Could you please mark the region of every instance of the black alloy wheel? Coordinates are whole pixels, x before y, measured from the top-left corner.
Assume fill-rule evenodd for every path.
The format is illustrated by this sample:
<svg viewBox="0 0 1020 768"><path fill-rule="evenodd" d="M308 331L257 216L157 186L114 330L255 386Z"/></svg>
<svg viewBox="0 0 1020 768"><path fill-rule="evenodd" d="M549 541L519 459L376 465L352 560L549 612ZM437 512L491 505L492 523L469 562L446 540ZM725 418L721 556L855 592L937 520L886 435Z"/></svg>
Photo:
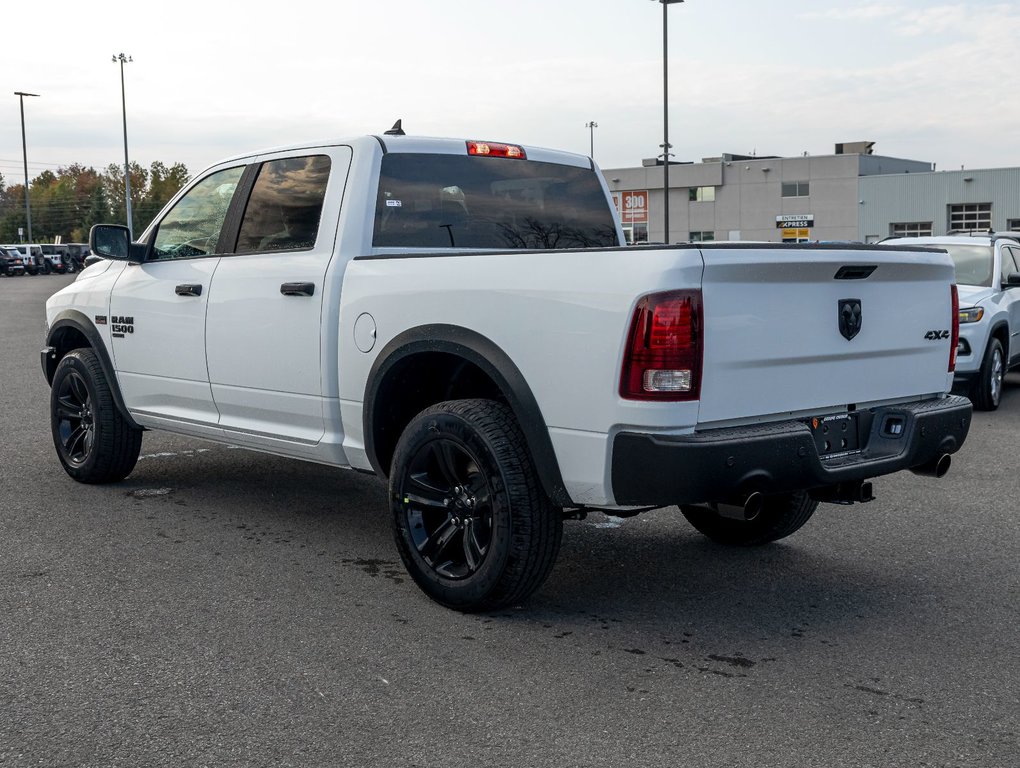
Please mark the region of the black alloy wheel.
<svg viewBox="0 0 1020 768"><path fill-rule="evenodd" d="M93 412L93 404L86 381L78 372L72 370L61 379L55 393L56 402L54 415L56 432L62 457L73 466L80 467L89 459L95 443L95 424Z"/></svg>
<svg viewBox="0 0 1020 768"><path fill-rule="evenodd" d="M493 494L490 484L479 468L479 462L464 444L451 438L439 437L421 446L410 460L401 488L407 527L414 546L424 562L440 576L453 580L464 579L476 573L482 565L491 545L493 532Z"/></svg>
<svg viewBox="0 0 1020 768"><path fill-rule="evenodd" d="M512 411L503 403L480 398L441 402L416 415L402 432L392 461L389 490L395 541L408 573L425 593L441 604L460 611L492 610L522 601L544 582L556 559L562 535L562 515L544 493L524 437Z"/></svg>
<svg viewBox="0 0 1020 768"><path fill-rule="evenodd" d="M113 392L95 352L87 347L69 351L58 363L52 379L50 401L51 433L59 460L69 476L82 483L109 483L124 479L134 467L141 448L142 430L128 421L115 404Z"/></svg>

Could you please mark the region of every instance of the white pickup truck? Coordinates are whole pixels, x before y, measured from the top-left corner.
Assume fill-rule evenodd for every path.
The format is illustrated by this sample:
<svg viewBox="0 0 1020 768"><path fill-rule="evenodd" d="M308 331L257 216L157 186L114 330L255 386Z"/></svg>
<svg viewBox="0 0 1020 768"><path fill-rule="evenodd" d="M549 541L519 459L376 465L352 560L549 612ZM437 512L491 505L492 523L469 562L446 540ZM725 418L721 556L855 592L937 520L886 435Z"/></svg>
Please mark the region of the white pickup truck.
<svg viewBox="0 0 1020 768"><path fill-rule="evenodd" d="M626 247L604 180L588 157L516 145L387 134L238 156L202 172L175 197L134 244L123 226L97 225L90 236L93 253L104 258L47 301L48 332L40 362L51 388L52 435L60 462L71 477L86 484L120 481L133 470L144 430L159 429L388 477L389 505L400 555L416 582L436 601L459 610L485 610L521 601L543 582L557 556L564 518L597 509L624 515L675 504L696 528L719 543L756 545L787 536L806 522L820 501L850 503L872 499L871 478L905 469L940 477L967 436L972 411L968 399L950 396L959 321L952 263L946 253L924 248L727 244Z"/></svg>

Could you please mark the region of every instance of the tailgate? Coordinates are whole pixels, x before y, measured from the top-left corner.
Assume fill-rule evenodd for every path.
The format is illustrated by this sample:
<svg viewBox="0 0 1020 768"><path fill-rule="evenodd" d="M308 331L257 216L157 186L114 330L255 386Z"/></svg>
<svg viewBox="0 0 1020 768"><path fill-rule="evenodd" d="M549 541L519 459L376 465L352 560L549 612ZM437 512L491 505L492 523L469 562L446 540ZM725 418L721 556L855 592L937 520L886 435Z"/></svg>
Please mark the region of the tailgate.
<svg viewBox="0 0 1020 768"><path fill-rule="evenodd" d="M782 246L732 247L703 249L704 355L699 424L826 409L845 409L847 405L914 397L948 391L952 378L948 370L952 314L950 285L955 271L947 254L915 249Z"/></svg>

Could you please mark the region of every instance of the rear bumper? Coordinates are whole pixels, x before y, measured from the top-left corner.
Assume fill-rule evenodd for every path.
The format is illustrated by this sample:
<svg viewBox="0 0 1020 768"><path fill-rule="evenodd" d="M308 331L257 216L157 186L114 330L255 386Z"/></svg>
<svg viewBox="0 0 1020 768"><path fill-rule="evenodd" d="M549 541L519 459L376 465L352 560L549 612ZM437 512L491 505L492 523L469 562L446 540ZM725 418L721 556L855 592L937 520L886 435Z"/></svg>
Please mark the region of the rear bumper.
<svg viewBox="0 0 1020 768"><path fill-rule="evenodd" d="M860 451L821 459L812 429L806 422L794 420L743 428L720 429L684 436L665 436L624 432L617 434L613 442L612 479L614 497L617 505L650 505L689 504L729 500L751 492L776 493L815 488L868 479L919 466L960 449L966 438L971 420L972 405L967 398L952 396L911 404L858 411ZM900 420L902 431L894 437L886 433L890 420Z"/></svg>

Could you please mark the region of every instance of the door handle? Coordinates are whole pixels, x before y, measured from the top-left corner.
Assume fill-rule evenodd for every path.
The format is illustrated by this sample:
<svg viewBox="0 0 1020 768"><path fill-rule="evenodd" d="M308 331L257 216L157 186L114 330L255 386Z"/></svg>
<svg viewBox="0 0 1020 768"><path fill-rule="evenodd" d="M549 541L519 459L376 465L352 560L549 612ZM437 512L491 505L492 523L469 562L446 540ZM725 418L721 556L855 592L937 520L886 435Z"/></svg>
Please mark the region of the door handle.
<svg viewBox="0 0 1020 768"><path fill-rule="evenodd" d="M176 286L175 291L176 295L181 296L201 296L203 286L200 284L181 284Z"/></svg>
<svg viewBox="0 0 1020 768"><path fill-rule="evenodd" d="M314 283L308 282L293 282L291 283L285 283L280 286L280 293L286 296L310 296L314 295Z"/></svg>

